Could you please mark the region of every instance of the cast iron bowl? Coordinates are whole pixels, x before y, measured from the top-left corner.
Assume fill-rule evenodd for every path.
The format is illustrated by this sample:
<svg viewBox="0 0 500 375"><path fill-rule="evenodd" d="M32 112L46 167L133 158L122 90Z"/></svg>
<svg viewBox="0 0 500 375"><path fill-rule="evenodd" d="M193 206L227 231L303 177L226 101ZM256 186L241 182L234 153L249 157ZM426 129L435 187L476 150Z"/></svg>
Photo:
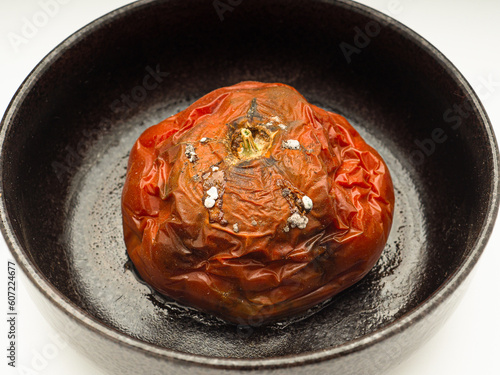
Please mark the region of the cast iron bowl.
<svg viewBox="0 0 500 375"><path fill-rule="evenodd" d="M475 93L453 65L430 44L399 23L367 7L346 1L299 1L271 0L234 1L222 14L221 2L185 0L140 1L112 12L79 31L51 52L32 72L15 95L3 119L1 131L1 216L3 233L14 257L30 281L30 290L46 317L72 344L112 374L212 374L259 371L264 374L376 374L399 362L432 335L453 309L489 237L498 208L498 151L491 125ZM178 111L209 91L245 80L285 83L296 87L310 102L345 115L384 157L392 173L396 195L395 217L390 238L379 262L368 276L307 318L264 327L257 322L245 328L229 325L156 296L129 271L121 227L120 198L129 150L141 131Z"/></svg>

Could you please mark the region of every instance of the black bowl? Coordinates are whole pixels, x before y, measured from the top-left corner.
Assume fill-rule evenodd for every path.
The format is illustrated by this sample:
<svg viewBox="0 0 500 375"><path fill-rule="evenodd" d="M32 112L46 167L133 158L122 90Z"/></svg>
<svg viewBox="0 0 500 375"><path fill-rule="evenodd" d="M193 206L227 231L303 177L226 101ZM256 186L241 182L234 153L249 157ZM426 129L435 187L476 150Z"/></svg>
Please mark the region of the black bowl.
<svg viewBox="0 0 500 375"><path fill-rule="evenodd" d="M35 68L16 94L3 119L1 131L1 214L3 234L16 260L31 281L31 291L47 318L72 344L113 374L200 374L255 371L268 374L315 373L377 374L401 360L431 336L452 310L489 237L498 208L498 151L491 125L476 95L454 66L422 38L390 18L359 4L346 1L289 1L281 0L221 1L168 0L135 2L94 22L64 41ZM157 297L130 272L122 236L120 202L129 149L142 130L179 111L210 90L246 80L287 83L298 89L310 102L345 115L383 156L392 173L396 194L395 217L391 235L381 258L368 276L307 318L265 326L235 327Z"/></svg>

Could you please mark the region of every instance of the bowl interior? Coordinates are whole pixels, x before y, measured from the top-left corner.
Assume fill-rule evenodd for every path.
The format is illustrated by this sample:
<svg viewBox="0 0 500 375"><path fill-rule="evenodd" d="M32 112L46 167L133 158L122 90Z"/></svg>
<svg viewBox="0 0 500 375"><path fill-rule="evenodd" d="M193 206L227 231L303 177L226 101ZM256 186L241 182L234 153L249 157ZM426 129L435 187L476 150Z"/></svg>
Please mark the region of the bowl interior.
<svg viewBox="0 0 500 375"><path fill-rule="evenodd" d="M439 56L432 55L417 37L383 18L343 2L315 1L253 0L223 9L210 2L178 0L144 3L93 25L49 57L53 61L39 72L8 126L2 155L4 198L15 235L40 274L62 295L103 324L140 340L178 351L220 357L257 358L297 354L337 346L381 329L422 304L457 270L472 250L487 214L493 166L491 144L481 118L468 93ZM289 83L312 103L345 115L387 162L393 178L396 194L395 217L390 237L380 261L364 280L334 298L307 318L263 327L258 321L248 328L229 325L156 296L130 270L122 237L120 201L129 151L136 138L148 127L181 110L208 91L246 80Z"/></svg>

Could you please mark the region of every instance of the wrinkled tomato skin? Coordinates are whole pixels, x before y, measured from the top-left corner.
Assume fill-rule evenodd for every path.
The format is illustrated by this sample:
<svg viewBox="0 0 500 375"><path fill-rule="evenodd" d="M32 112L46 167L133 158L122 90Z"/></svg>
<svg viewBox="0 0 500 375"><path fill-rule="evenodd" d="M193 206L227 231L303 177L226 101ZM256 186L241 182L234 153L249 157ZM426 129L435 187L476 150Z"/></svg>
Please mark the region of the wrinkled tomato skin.
<svg viewBox="0 0 500 375"><path fill-rule="evenodd" d="M144 131L132 148L122 198L124 238L129 256L142 278L157 291L178 301L236 324L263 324L299 314L340 292L363 278L378 260L388 238L393 216L394 194L389 170L379 154L365 142L345 118L310 104L292 87L277 83L242 82L236 85L215 90L200 99L183 111ZM241 133L245 127L251 130L262 155L245 154ZM300 228L289 221L294 212L308 223ZM218 192L213 208L207 200L211 186ZM300 148L286 147L289 140L298 141ZM306 209L304 195L312 200L312 209Z"/></svg>

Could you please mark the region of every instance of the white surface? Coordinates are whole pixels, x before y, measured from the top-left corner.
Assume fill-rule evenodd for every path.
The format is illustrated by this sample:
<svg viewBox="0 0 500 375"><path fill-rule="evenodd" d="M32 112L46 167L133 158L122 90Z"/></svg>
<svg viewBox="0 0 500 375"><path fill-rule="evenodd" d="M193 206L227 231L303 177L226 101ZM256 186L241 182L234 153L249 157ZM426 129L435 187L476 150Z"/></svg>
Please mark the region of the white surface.
<svg viewBox="0 0 500 375"><path fill-rule="evenodd" d="M365 0L360 2L369 5L397 19L420 34L440 50L454 63L476 90L488 112L497 134L500 134L500 49L497 44L500 34L500 1L436 0ZM411 357L386 375L441 375L445 374L468 375L472 373L484 375L500 374L500 362L497 358L500 352L500 326L498 318L500 307L500 251L500 228L498 224L476 269L468 292L456 311L441 330L424 346ZM59 7L43 8L41 3L51 3L55 0L0 0L0 114L4 113L11 98L23 80L40 60L59 43L76 30L98 17L131 1L119 0L59 0ZM45 322L23 287L25 279L18 277L18 318L17 369L7 367L6 351L7 343L7 324L0 335L0 346L2 350L0 372L7 375L20 374L80 375L85 374L101 375L94 365L60 340L56 332ZM7 259L12 259L2 238L0 244L0 282L3 290L1 311L6 311ZM39 27L24 30L26 36L16 50L10 40L14 33L22 37L26 20L37 23Z"/></svg>

